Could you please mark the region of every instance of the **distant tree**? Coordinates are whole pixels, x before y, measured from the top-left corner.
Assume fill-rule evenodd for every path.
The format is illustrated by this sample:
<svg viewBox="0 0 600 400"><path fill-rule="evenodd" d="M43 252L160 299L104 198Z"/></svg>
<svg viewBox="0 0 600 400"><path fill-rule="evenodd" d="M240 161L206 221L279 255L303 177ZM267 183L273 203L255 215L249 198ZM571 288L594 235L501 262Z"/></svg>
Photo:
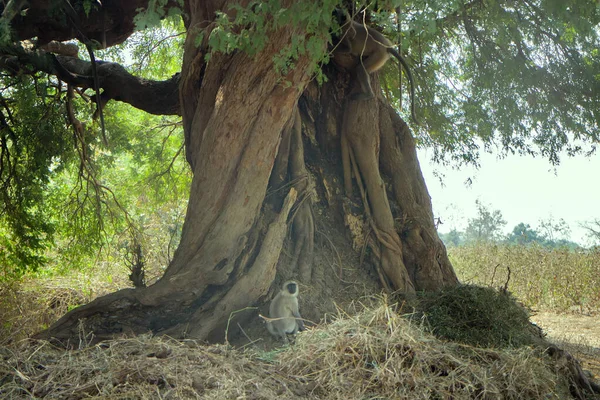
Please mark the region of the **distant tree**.
<svg viewBox="0 0 600 400"><path fill-rule="evenodd" d="M536 230L532 229L530 225L524 223L520 223L514 227L512 231L507 237L506 241L509 243L512 243L520 245L530 244L536 242L541 244L544 240Z"/></svg>
<svg viewBox="0 0 600 400"><path fill-rule="evenodd" d="M502 230L506 223L500 210L490 210L489 206L484 205L480 200L476 200L477 215L475 218L469 219L467 227L465 231L465 239L468 241L495 241L500 239L502 235Z"/></svg>
<svg viewBox="0 0 600 400"><path fill-rule="evenodd" d="M582 223L580 226L587 230L587 237L591 240L593 244L598 245L600 245L600 219L594 219L594 220Z"/></svg>
<svg viewBox="0 0 600 400"><path fill-rule="evenodd" d="M551 218L540 222L540 226L536 229L531 228L530 224L519 223L507 237L505 242L520 245L526 245L536 243L546 248L553 248L564 247L572 249L578 248L580 246L569 239L570 229L567 223L562 219L555 221Z"/></svg>
<svg viewBox="0 0 600 400"><path fill-rule="evenodd" d="M458 246L464 244L464 233L459 231L455 229L453 229L449 232L444 234L442 233L440 234L440 238L444 243L447 246Z"/></svg>
<svg viewBox="0 0 600 400"><path fill-rule="evenodd" d="M565 220L561 218L556 220L551 216L545 219L541 219L539 222L538 229L543 237L549 242L568 241L571 235L571 230L568 224Z"/></svg>
<svg viewBox="0 0 600 400"><path fill-rule="evenodd" d="M570 249L572 250L581 248L581 246L577 243L567 239L557 239L559 240L551 241L545 241L543 245L548 248L565 248Z"/></svg>

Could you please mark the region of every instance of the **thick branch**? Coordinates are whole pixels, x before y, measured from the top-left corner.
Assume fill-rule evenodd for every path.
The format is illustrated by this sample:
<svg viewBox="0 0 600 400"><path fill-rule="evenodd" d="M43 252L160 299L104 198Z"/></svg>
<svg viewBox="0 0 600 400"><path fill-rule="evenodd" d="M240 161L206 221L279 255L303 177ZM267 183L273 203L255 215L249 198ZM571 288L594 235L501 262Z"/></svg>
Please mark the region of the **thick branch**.
<svg viewBox="0 0 600 400"><path fill-rule="evenodd" d="M140 11L148 9L149 0L121 0L103 1L101 6L96 2L87 10L82 0L71 0L70 2L77 16L80 26L76 27L66 18L61 7L61 2L42 0L28 0L29 4L24 15L16 15L12 22L11 27L17 40L37 38L40 46L53 40L60 41L75 39L82 40L81 33L88 39L95 41L103 47L107 47L124 42L135 30L134 18ZM167 1L166 7L179 7L177 0Z"/></svg>
<svg viewBox="0 0 600 400"><path fill-rule="evenodd" d="M154 81L136 77L127 72L124 67L116 63L98 61L97 66L99 88L103 90L101 97L103 107L111 99L128 103L134 107L152 114L161 115L180 115L178 90L179 80L179 73L165 81ZM4 51L4 55L0 54L0 68L15 73L31 73L42 72L56 76L63 81L76 87L87 88L94 88L91 67L91 62L72 57L58 56L40 51L34 52L26 51L20 48L12 48Z"/></svg>

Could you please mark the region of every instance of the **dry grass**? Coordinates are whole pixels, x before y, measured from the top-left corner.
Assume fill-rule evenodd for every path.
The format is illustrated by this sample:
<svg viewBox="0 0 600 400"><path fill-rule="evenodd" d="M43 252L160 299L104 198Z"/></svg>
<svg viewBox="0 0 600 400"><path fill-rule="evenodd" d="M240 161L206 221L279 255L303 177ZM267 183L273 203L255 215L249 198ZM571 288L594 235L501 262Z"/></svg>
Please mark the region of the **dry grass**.
<svg viewBox="0 0 600 400"><path fill-rule="evenodd" d="M55 398L152 399L161 398L244 399L412 399L563 399L569 397L567 380L542 350L526 347L518 349L483 349L436 339L415 323L401 316L394 307L381 302L376 308L367 309L353 316L346 315L329 324L300 334L293 346L269 352L243 351L221 346L205 346L192 341L178 341L147 336L103 342L91 347L67 351L55 348L46 342L25 342L9 347L0 347L0 398Z"/></svg>
<svg viewBox="0 0 600 400"><path fill-rule="evenodd" d="M537 245L523 246L489 243L479 243L468 245L448 248L448 253L455 270L461 281L481 285L496 287L504 286L508 279L508 290L529 307L541 310L592 312L600 309L600 247L586 250L570 250L565 248L549 249Z"/></svg>
<svg viewBox="0 0 600 400"><path fill-rule="evenodd" d="M439 340L428 334L422 328L410 323L391 307L384 304L377 308L366 311L353 317L347 316L336 321L323 329L313 331L300 337L293 352L282 352L279 360L290 375L301 376L316 383L316 393L319 398L337 399L390 398L417 399L544 399L569 397L566 381L550 365L549 361L540 350L531 348L490 350Z"/></svg>
<svg viewBox="0 0 600 400"><path fill-rule="evenodd" d="M4 345L24 339L46 328L65 314L69 310L79 305L86 304L99 295L109 293L126 286L128 282L124 281L116 282L111 279L103 279L80 272L71 274L71 276L47 278L32 278L19 281L0 282L0 345Z"/></svg>
<svg viewBox="0 0 600 400"><path fill-rule="evenodd" d="M240 352L220 346L204 346L191 341L183 342L146 336L136 338L108 341L85 349L67 351L53 347L46 342L23 343L17 350L1 349L4 359L0 365L0 397L15 398L77 399L84 398L125 399L187 398L219 399L242 398L277 398L279 384L276 376L267 376L268 366Z"/></svg>
<svg viewBox="0 0 600 400"><path fill-rule="evenodd" d="M6 344L26 338L42 329L62 316L72 307L89 301L90 297L85 295L81 292L64 285L47 281L42 289L38 286L33 287L25 283L12 282L0 284L0 344Z"/></svg>

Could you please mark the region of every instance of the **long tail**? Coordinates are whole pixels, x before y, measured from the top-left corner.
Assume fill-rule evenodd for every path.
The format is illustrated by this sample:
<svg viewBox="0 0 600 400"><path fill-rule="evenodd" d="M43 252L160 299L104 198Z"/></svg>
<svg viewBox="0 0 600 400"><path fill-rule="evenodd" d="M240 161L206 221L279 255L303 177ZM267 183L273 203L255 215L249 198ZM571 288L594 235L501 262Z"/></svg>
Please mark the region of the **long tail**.
<svg viewBox="0 0 600 400"><path fill-rule="evenodd" d="M388 53L392 54L400 63L404 69L408 78L410 86L411 108L411 116L414 122L418 125L420 125L416 117L415 106L415 93L414 82L410 68L403 57L393 48L387 48Z"/></svg>

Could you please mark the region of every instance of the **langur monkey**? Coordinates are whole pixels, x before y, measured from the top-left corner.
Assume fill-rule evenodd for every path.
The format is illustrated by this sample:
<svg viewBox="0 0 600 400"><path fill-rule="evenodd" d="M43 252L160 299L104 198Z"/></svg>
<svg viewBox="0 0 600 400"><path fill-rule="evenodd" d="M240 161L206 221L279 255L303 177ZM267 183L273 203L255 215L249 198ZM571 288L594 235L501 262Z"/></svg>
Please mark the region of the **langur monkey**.
<svg viewBox="0 0 600 400"><path fill-rule="evenodd" d="M271 334L282 339L286 344L288 341L286 334L294 334L298 331L302 331L305 329L301 315L299 314L298 299L298 284L294 281L286 281L279 292L272 301L270 305L269 314L270 320L266 322L267 328Z"/></svg>
<svg viewBox="0 0 600 400"><path fill-rule="evenodd" d="M378 31L363 24L359 23L347 18L346 22L341 26L342 32L340 41L335 50L341 53L350 54L360 59L360 63L353 69L353 75L360 85L361 92L353 94L351 100L364 100L373 98L374 95L370 80L369 74L382 68L392 54L404 68L410 84L411 110L411 115L414 122L418 124L415 111L414 98L415 98L414 83L411 71L408 65L404 59L393 47L393 43Z"/></svg>

